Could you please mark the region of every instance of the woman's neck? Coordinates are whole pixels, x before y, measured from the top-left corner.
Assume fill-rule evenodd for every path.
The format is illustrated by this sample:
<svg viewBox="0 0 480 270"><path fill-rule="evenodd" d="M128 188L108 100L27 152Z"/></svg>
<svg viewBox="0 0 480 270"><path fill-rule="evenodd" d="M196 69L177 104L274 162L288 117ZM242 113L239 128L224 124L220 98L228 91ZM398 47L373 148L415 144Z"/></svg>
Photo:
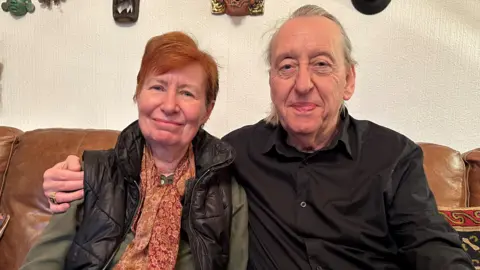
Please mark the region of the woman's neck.
<svg viewBox="0 0 480 270"><path fill-rule="evenodd" d="M150 149L152 153L153 158L158 171L162 174L166 175L173 174L180 161L184 156L188 149L188 145L184 146L170 146L166 147L153 144L149 144Z"/></svg>

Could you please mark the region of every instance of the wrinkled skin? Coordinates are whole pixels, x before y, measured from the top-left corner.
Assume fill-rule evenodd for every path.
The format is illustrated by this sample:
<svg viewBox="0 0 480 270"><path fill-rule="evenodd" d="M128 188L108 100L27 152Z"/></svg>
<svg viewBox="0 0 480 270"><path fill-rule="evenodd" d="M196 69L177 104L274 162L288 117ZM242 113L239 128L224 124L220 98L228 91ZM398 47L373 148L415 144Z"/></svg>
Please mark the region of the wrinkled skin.
<svg viewBox="0 0 480 270"><path fill-rule="evenodd" d="M343 49L343 39L339 27L333 22L327 18L313 17L291 19L281 27L272 44L270 77L271 99L278 113L281 124L289 134L288 143L302 151L313 151L325 147L336 133L342 103L352 97L355 87L355 68L346 64Z"/></svg>

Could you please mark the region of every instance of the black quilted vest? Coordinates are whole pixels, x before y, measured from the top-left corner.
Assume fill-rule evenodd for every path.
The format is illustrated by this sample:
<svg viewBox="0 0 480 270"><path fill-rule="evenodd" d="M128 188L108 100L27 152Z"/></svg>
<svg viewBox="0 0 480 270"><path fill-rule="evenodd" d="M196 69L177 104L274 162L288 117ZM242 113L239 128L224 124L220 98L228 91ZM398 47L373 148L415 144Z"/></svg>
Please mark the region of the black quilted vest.
<svg viewBox="0 0 480 270"><path fill-rule="evenodd" d="M138 126L137 120L120 133L115 149L100 151L85 151L83 156L84 166L84 204L78 214L78 225L76 234L67 256L64 269L107 269L129 230L133 219L139 207L139 193L140 173L143 150L145 141ZM233 162L235 153L232 147L201 129L193 140L196 168L196 180L188 182L183 200L182 230L187 236L197 270L222 270L227 268L229 251L231 218L232 212L230 178L226 167Z"/></svg>

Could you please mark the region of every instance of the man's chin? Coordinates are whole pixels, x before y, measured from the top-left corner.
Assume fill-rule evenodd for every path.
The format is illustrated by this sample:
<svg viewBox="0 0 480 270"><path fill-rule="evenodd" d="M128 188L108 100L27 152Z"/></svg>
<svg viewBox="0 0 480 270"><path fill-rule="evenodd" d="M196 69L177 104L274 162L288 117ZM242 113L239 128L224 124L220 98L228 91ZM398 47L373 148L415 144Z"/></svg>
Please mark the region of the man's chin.
<svg viewBox="0 0 480 270"><path fill-rule="evenodd" d="M316 125L312 125L296 123L292 123L291 125L288 125L287 129L286 127L287 132L292 133L298 135L306 135L314 133L317 131L318 131L318 127Z"/></svg>

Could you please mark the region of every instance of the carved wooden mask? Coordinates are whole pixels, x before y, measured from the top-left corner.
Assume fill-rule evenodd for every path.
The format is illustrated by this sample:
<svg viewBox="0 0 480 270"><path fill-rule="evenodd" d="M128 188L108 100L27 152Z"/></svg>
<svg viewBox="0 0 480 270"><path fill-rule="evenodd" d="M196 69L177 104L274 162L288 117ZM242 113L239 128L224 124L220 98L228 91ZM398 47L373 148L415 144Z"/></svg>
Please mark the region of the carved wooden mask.
<svg viewBox="0 0 480 270"><path fill-rule="evenodd" d="M212 13L218 15L222 14L226 14L232 16L263 15L264 4L264 0L211 0L212 6Z"/></svg>
<svg viewBox="0 0 480 270"><path fill-rule="evenodd" d="M138 20L139 12L139 1L141 0L113 0L113 16L115 21L121 23L128 23L135 22Z"/></svg>

